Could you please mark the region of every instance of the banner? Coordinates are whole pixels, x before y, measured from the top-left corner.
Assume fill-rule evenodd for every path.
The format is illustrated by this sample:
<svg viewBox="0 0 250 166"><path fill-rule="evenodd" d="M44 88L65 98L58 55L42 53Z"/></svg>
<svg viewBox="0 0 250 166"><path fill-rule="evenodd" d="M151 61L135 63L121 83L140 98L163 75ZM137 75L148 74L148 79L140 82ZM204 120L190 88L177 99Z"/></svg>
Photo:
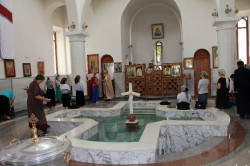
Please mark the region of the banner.
<svg viewBox="0 0 250 166"><path fill-rule="evenodd" d="M14 59L14 49L13 32L13 27L12 8L12 0L0 0L0 58L7 59Z"/></svg>

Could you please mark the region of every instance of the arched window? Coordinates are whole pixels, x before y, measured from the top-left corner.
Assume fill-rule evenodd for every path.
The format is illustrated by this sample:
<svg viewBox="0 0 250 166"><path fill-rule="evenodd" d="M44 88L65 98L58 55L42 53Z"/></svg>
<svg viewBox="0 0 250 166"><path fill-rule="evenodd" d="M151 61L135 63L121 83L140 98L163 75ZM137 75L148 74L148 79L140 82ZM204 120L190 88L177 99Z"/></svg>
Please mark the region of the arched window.
<svg viewBox="0 0 250 166"><path fill-rule="evenodd" d="M155 48L156 52L156 64L159 65L161 64L162 54L162 47L163 47L161 42L159 41L157 41L156 44L156 50Z"/></svg>
<svg viewBox="0 0 250 166"><path fill-rule="evenodd" d="M237 27L237 59L241 59L245 64L248 63L249 65L249 56L248 39L248 17L242 17L242 19L238 22Z"/></svg>

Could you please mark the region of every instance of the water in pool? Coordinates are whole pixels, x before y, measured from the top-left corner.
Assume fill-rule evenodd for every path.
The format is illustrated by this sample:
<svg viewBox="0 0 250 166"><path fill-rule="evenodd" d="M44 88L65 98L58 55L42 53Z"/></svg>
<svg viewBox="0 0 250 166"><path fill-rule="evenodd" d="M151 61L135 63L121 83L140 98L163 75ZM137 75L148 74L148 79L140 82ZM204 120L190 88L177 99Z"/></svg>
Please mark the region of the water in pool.
<svg viewBox="0 0 250 166"><path fill-rule="evenodd" d="M165 120L168 118L157 116L156 117L155 110L148 109L150 110L141 109L143 110L139 109L135 111L136 118L138 121L138 126L134 127L131 132L131 128L132 127L128 128L125 123L127 119L128 113L129 115L129 110L124 110L121 116L111 117L87 117L82 115L74 118L90 118L98 122L99 122L98 131L98 133L92 137L87 140L93 141L106 142L138 142L147 124L150 123L163 120ZM186 117L183 116L179 117L173 117L167 119L169 120L203 120L202 118L198 117Z"/></svg>
<svg viewBox="0 0 250 166"><path fill-rule="evenodd" d="M128 114L122 114L121 116L111 117L107 117L103 118L99 117L91 117L91 119L93 119L99 122L98 131L98 133L92 137L87 140L93 141L106 142L138 142L147 124L150 123L162 120L166 120L166 118L157 116L154 114L148 113L150 114L135 114L138 121L138 125L135 131L128 131L128 130L125 123L127 119ZM81 117L76 117L79 118Z"/></svg>

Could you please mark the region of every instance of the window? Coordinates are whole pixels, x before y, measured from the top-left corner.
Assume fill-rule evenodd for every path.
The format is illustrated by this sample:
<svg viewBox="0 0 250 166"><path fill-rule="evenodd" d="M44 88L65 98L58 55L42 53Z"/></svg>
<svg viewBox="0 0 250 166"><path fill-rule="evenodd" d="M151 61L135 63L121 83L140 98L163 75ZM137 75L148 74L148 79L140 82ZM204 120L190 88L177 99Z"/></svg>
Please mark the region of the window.
<svg viewBox="0 0 250 166"><path fill-rule="evenodd" d="M56 74L58 74L58 69L57 54L57 45L56 36L56 32L53 32L53 42L54 56L54 65Z"/></svg>
<svg viewBox="0 0 250 166"><path fill-rule="evenodd" d="M157 41L156 44L156 64L159 65L161 64L162 54L162 43L159 41Z"/></svg>
<svg viewBox="0 0 250 166"><path fill-rule="evenodd" d="M241 59L246 65L246 63L249 64L249 56L248 39L248 17L242 17L242 19L238 22L237 27L237 55L237 59Z"/></svg>

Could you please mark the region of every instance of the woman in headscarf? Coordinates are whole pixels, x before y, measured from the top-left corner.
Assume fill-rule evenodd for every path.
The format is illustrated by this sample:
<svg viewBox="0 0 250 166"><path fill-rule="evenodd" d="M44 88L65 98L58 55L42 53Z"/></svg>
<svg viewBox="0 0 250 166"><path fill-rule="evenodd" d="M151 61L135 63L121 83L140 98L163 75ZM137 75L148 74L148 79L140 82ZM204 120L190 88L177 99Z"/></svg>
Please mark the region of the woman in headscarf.
<svg viewBox="0 0 250 166"><path fill-rule="evenodd" d="M208 75L208 73L204 71L201 71L201 76L200 76L201 78L198 83L198 102L202 103L206 105L207 105L208 96L208 92L209 80L207 79Z"/></svg>
<svg viewBox="0 0 250 166"><path fill-rule="evenodd" d="M188 87L187 89L185 85L182 85L181 88L181 94L180 92L177 96L177 103L186 102L190 104L191 102L191 96L188 92Z"/></svg>
<svg viewBox="0 0 250 166"><path fill-rule="evenodd" d="M188 92L188 87L187 89L185 85L182 85L181 88L181 94L180 92L177 96L177 109L185 110L190 109L191 97L191 96Z"/></svg>
<svg viewBox="0 0 250 166"><path fill-rule="evenodd" d="M98 83L98 79L96 75L96 73L94 70L93 75L94 75L92 79L92 90L93 92L92 101L96 103L99 101L98 94L99 94L98 90L99 84Z"/></svg>
<svg viewBox="0 0 250 166"><path fill-rule="evenodd" d="M226 76L226 73L224 69L219 69L218 72L218 74L220 77L217 83L217 89L216 104L216 108L221 109L225 109L229 108L229 80Z"/></svg>
<svg viewBox="0 0 250 166"><path fill-rule="evenodd" d="M36 76L34 81L29 85L28 94L27 104L28 112L28 117L29 117L33 114L37 117L39 121L38 122L36 125L36 126L38 130L43 130L41 131L46 132L48 127L50 127L47 123L43 105L43 101L50 102L50 99L48 98L43 97L45 93L44 92L40 87L39 84L41 84L44 80L45 79L44 76L39 74L39 75ZM29 126L32 127L32 126L29 122Z"/></svg>

